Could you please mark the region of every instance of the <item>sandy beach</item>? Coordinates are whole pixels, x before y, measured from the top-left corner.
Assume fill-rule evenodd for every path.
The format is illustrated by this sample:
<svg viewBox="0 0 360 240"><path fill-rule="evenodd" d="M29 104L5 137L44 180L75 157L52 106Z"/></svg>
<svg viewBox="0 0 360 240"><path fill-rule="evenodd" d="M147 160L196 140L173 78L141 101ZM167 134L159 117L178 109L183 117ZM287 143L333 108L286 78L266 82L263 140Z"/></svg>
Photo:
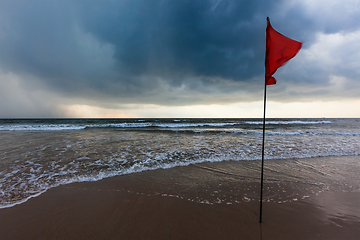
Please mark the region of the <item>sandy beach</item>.
<svg viewBox="0 0 360 240"><path fill-rule="evenodd" d="M0 239L360 239L360 191L345 191L332 186L316 191L312 188L305 188L297 181L275 181L281 174L269 174L270 170L280 162L268 161L266 170L263 212L263 223L259 225L259 203L257 195L260 190L259 180L250 176L246 177L246 172L256 167L258 161L242 161L198 164L168 169L161 169L109 178L96 182L74 183L53 188L38 197L32 198L26 202L9 208L0 209ZM333 162L356 161L358 157L341 157L328 160ZM325 159L318 159L319 163Z"/></svg>

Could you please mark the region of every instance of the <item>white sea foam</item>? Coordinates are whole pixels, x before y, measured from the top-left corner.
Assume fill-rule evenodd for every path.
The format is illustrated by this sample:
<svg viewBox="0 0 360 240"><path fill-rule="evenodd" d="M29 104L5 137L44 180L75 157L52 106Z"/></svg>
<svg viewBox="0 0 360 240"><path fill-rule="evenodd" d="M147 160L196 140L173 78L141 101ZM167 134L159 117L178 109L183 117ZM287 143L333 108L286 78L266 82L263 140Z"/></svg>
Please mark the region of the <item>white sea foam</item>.
<svg viewBox="0 0 360 240"><path fill-rule="evenodd" d="M330 124L333 122L329 121L302 121L297 120L293 121L266 121L265 124L274 125L280 125L301 124L305 125L312 124ZM249 121L244 123L248 124L261 125L264 123L261 121L253 121L249 122Z"/></svg>
<svg viewBox="0 0 360 240"><path fill-rule="evenodd" d="M44 191L40 191L36 193L18 201L6 204L1 204L0 202L0 209L7 208L9 208L23 203L28 201L29 199L40 196L43 193L47 191L48 190L42 190Z"/></svg>
<svg viewBox="0 0 360 240"><path fill-rule="evenodd" d="M22 188L29 184L31 185L35 184L26 195L30 195L27 197L17 201L3 202L0 204L0 208L12 207L13 206L24 202L33 197L39 196L42 193L51 188L61 185L77 182L97 181L109 177L134 173L159 169L166 169L181 166L187 166L191 164L206 162L216 162L232 160L260 160L259 154L254 154L254 156L247 154L243 154L243 151L233 153L210 156L206 158L188 159L184 161L164 162L164 160L171 158L171 155L167 154L153 156L149 155L152 158L148 158L144 161L138 162L127 168L119 168L115 166L111 167L111 159L108 163L108 170L88 173L84 173L80 175L69 177L74 174L78 174L80 170L83 166L79 165L74 162L74 168L67 169L58 165L54 165L54 170L36 176L37 171L34 168L34 173L28 179L19 179L22 183ZM303 158L325 156L336 156L347 155L343 152L338 154L336 149L334 151L328 152L317 152L305 151L301 154L296 155L297 158ZM287 151L285 147L283 153L275 152L268 149L266 151L266 159L285 159L295 157L290 153L286 153ZM97 163L89 163L87 168L105 167L99 162ZM41 183L40 179L46 179L50 183ZM15 184L14 188L17 192L18 190ZM354 152L349 152L350 155L354 155ZM16 175L17 171L13 171L13 174ZM176 156L176 152L172 153L172 154ZM55 169L59 169L57 173Z"/></svg>
<svg viewBox="0 0 360 240"><path fill-rule="evenodd" d="M9 124L0 126L0 131L47 131L78 130L82 130L88 128L147 128L151 127L164 128L182 128L205 127L220 127L231 126L239 123L169 123L147 122L132 122L126 123L120 123L98 124L44 124L38 125L34 124L28 125L30 124L12 124L14 125Z"/></svg>
<svg viewBox="0 0 360 240"><path fill-rule="evenodd" d="M4 125L0 126L0 131L53 131L72 130L81 130L86 128L87 127L83 125L69 124L50 124L32 125L20 124L12 125Z"/></svg>

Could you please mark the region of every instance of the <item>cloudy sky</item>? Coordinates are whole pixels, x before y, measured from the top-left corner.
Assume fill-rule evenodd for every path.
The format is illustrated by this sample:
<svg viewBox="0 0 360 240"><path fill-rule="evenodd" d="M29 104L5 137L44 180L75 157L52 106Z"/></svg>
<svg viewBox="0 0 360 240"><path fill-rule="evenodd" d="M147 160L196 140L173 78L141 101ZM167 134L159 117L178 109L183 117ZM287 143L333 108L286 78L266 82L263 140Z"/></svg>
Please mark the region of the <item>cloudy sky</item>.
<svg viewBox="0 0 360 240"><path fill-rule="evenodd" d="M262 117L266 16L270 17L273 28L289 37L302 42L303 46L298 55L275 73L278 83L267 87L267 117L360 117L360 5L358 0L280 0L276 1L258 0L54 0L0 0L0 118L65 117Z"/></svg>

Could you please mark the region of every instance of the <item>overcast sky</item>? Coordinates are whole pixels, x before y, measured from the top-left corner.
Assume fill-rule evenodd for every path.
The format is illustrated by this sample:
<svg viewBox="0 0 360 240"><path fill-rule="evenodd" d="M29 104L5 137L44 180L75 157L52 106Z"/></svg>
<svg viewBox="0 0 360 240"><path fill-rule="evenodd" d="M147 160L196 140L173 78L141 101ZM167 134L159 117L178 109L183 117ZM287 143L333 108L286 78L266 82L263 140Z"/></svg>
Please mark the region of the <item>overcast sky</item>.
<svg viewBox="0 0 360 240"><path fill-rule="evenodd" d="M262 117L262 107L264 83L265 31L267 15L276 30L289 37L302 42L303 46L298 55L275 73L277 84L268 86L268 117L360 117L360 5L358 0L285 0L281 1L215 0L68 0L10 0L0 0L0 118L55 117Z"/></svg>

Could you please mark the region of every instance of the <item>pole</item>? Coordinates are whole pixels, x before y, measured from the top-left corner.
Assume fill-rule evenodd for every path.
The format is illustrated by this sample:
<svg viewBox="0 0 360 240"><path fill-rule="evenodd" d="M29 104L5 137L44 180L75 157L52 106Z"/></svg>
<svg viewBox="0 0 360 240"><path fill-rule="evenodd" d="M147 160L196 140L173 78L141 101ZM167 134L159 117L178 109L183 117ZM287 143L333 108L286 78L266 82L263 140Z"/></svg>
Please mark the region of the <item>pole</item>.
<svg viewBox="0 0 360 240"><path fill-rule="evenodd" d="M260 202L260 215L259 222L262 223L262 207L263 189L263 178L264 160L264 152L265 134L265 122L266 104L266 92L267 86L265 82L264 91L264 105L263 122L263 131L262 148L262 154L261 171L261 185Z"/></svg>

